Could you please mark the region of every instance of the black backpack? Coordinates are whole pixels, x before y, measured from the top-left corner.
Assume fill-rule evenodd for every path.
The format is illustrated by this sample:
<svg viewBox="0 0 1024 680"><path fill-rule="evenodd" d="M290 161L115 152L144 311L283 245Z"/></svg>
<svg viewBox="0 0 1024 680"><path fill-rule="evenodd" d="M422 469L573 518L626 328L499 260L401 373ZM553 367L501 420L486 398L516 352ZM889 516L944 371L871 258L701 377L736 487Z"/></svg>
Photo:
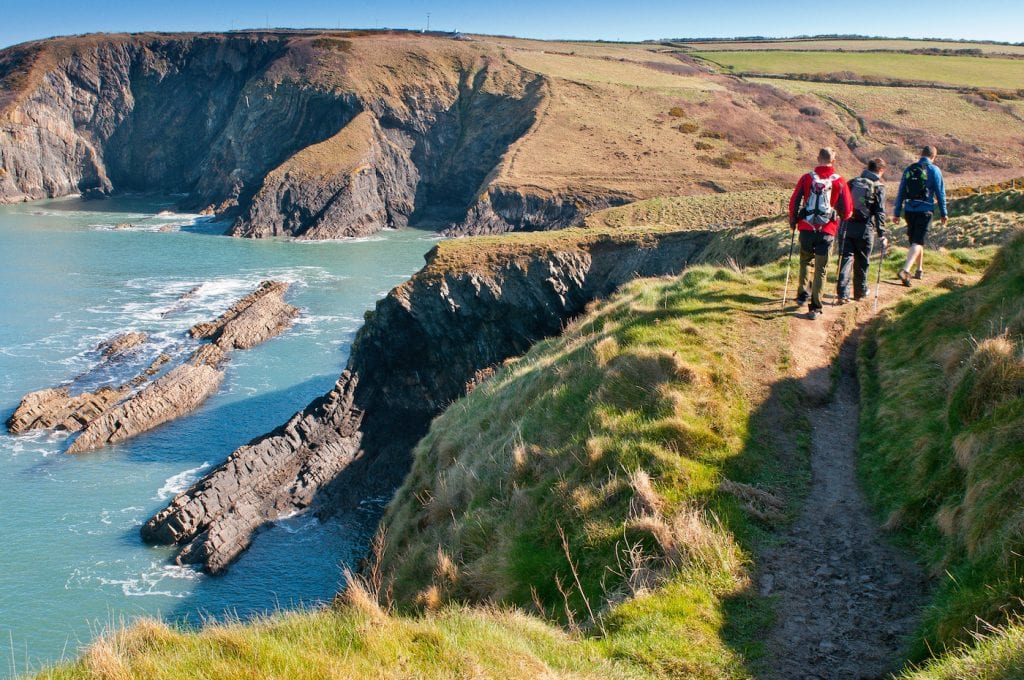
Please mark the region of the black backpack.
<svg viewBox="0 0 1024 680"><path fill-rule="evenodd" d="M903 176L904 188L904 199L909 200L917 200L926 201L928 198L928 173L927 168L924 163L919 162L909 166L905 171Z"/></svg>
<svg viewBox="0 0 1024 680"><path fill-rule="evenodd" d="M849 186L854 212L854 219L861 222L869 220L878 207L878 191L879 183L866 177L860 176L850 181Z"/></svg>

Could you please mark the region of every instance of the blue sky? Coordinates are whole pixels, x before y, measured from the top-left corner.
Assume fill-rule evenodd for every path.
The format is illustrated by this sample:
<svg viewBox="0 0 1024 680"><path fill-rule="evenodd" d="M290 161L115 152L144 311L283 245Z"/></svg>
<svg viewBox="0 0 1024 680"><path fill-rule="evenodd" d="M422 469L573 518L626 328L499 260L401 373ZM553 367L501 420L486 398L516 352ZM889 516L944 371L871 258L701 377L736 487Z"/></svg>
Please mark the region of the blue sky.
<svg viewBox="0 0 1024 680"><path fill-rule="evenodd" d="M431 28L541 38L632 40L672 37L768 35L772 36L831 33L1024 41L1024 3L1019 0L909 0L887 3L846 1L824 2L733 0L674 0L568 0L557 2L538 0L378 0L350 0L343 2L324 0L118 0L66 1L0 0L0 46L56 35L103 31L146 31L224 30L257 27L367 27L424 28L429 11Z"/></svg>

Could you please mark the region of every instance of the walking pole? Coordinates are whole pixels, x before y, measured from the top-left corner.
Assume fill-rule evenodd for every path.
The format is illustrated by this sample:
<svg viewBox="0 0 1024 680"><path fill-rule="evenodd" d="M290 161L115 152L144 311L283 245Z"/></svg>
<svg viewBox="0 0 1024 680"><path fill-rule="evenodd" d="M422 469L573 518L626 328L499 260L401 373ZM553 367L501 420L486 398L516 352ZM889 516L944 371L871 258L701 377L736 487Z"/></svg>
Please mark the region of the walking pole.
<svg viewBox="0 0 1024 680"><path fill-rule="evenodd" d="M885 255L886 249L884 240L883 242L878 269L875 294L874 298L873 313L877 311L879 291L883 265L884 265Z"/></svg>
<svg viewBox="0 0 1024 680"><path fill-rule="evenodd" d="M782 308L784 311L788 297L788 288L790 280L791 265L794 248L796 229L792 227L791 232L791 240L787 265L784 295L782 302Z"/></svg>
<svg viewBox="0 0 1024 680"><path fill-rule="evenodd" d="M839 238L837 242L837 286L836 295L834 299L834 306L838 306L839 296L838 284L842 269L843 249L843 245L845 237L845 223L841 222L838 231Z"/></svg>

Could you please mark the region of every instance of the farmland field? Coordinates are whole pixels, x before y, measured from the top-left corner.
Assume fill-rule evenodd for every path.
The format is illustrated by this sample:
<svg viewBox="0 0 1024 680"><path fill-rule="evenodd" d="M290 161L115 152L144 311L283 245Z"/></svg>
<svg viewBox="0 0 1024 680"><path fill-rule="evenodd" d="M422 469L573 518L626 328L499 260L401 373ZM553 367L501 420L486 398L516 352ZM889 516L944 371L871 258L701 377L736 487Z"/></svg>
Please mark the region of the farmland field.
<svg viewBox="0 0 1024 680"><path fill-rule="evenodd" d="M675 44L695 50L708 52L713 51L836 51L861 52L878 50L907 51L930 49L949 50L979 50L988 54L1011 54L1024 55L1024 45L1012 45L992 43L925 40L877 39L847 39L843 40L815 39L801 40L788 40L766 41L681 42Z"/></svg>
<svg viewBox="0 0 1024 680"><path fill-rule="evenodd" d="M959 86L1016 89L1024 87L1024 60L960 56L945 56L864 52L856 53L772 51L731 51L727 52L691 52L730 71L772 74L826 74L850 72L862 77L886 78L933 82Z"/></svg>
<svg viewBox="0 0 1024 680"><path fill-rule="evenodd" d="M1022 153L1020 142L1024 137L1024 102L986 102L977 97L951 91L926 88L905 88L752 78L753 82L772 86L796 94L809 94L828 98L844 105L866 120L871 138L891 142L892 132L895 128L941 131L945 137L955 137L963 142L984 148L990 159L1015 164ZM935 140L941 147L941 136Z"/></svg>

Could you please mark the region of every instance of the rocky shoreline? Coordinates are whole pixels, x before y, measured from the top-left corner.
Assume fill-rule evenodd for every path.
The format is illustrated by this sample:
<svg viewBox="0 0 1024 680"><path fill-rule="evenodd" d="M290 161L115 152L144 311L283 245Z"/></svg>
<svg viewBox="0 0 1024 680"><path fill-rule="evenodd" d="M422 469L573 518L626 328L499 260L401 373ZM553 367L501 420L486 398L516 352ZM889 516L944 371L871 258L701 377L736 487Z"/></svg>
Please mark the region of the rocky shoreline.
<svg viewBox="0 0 1024 680"><path fill-rule="evenodd" d="M235 450L227 461L170 502L141 528L145 541L181 546L176 561L180 564L197 564L210 573L220 573L249 546L256 530L280 517L308 510L323 518L357 507L364 498L391 495L410 469L412 448L426 432L433 417L465 392L467 382L480 370L522 353L539 340L559 333L566 322L583 312L589 302L606 296L634 277L675 274L699 257L714 235L708 230L635 237L609 238L567 249L499 258L485 267L457 271L438 261L436 247L423 270L380 301L358 334L347 367L331 391L311 403L281 427Z"/></svg>
<svg viewBox="0 0 1024 680"><path fill-rule="evenodd" d="M283 301L289 284L277 281L264 281L255 291L236 303L216 320L194 326L189 332L192 337L205 340L184 362L154 379L173 358L163 353L131 380L116 387L108 386L72 394L73 384L31 392L24 397L6 424L12 435L38 429L54 429L80 433L69 446L67 453L77 454L126 440L194 410L217 391L225 375L221 367L228 359L227 351L252 347L283 332L290 326L299 310ZM148 342L148 335L139 331L118 335L97 347L101 358L97 368L122 359Z"/></svg>

